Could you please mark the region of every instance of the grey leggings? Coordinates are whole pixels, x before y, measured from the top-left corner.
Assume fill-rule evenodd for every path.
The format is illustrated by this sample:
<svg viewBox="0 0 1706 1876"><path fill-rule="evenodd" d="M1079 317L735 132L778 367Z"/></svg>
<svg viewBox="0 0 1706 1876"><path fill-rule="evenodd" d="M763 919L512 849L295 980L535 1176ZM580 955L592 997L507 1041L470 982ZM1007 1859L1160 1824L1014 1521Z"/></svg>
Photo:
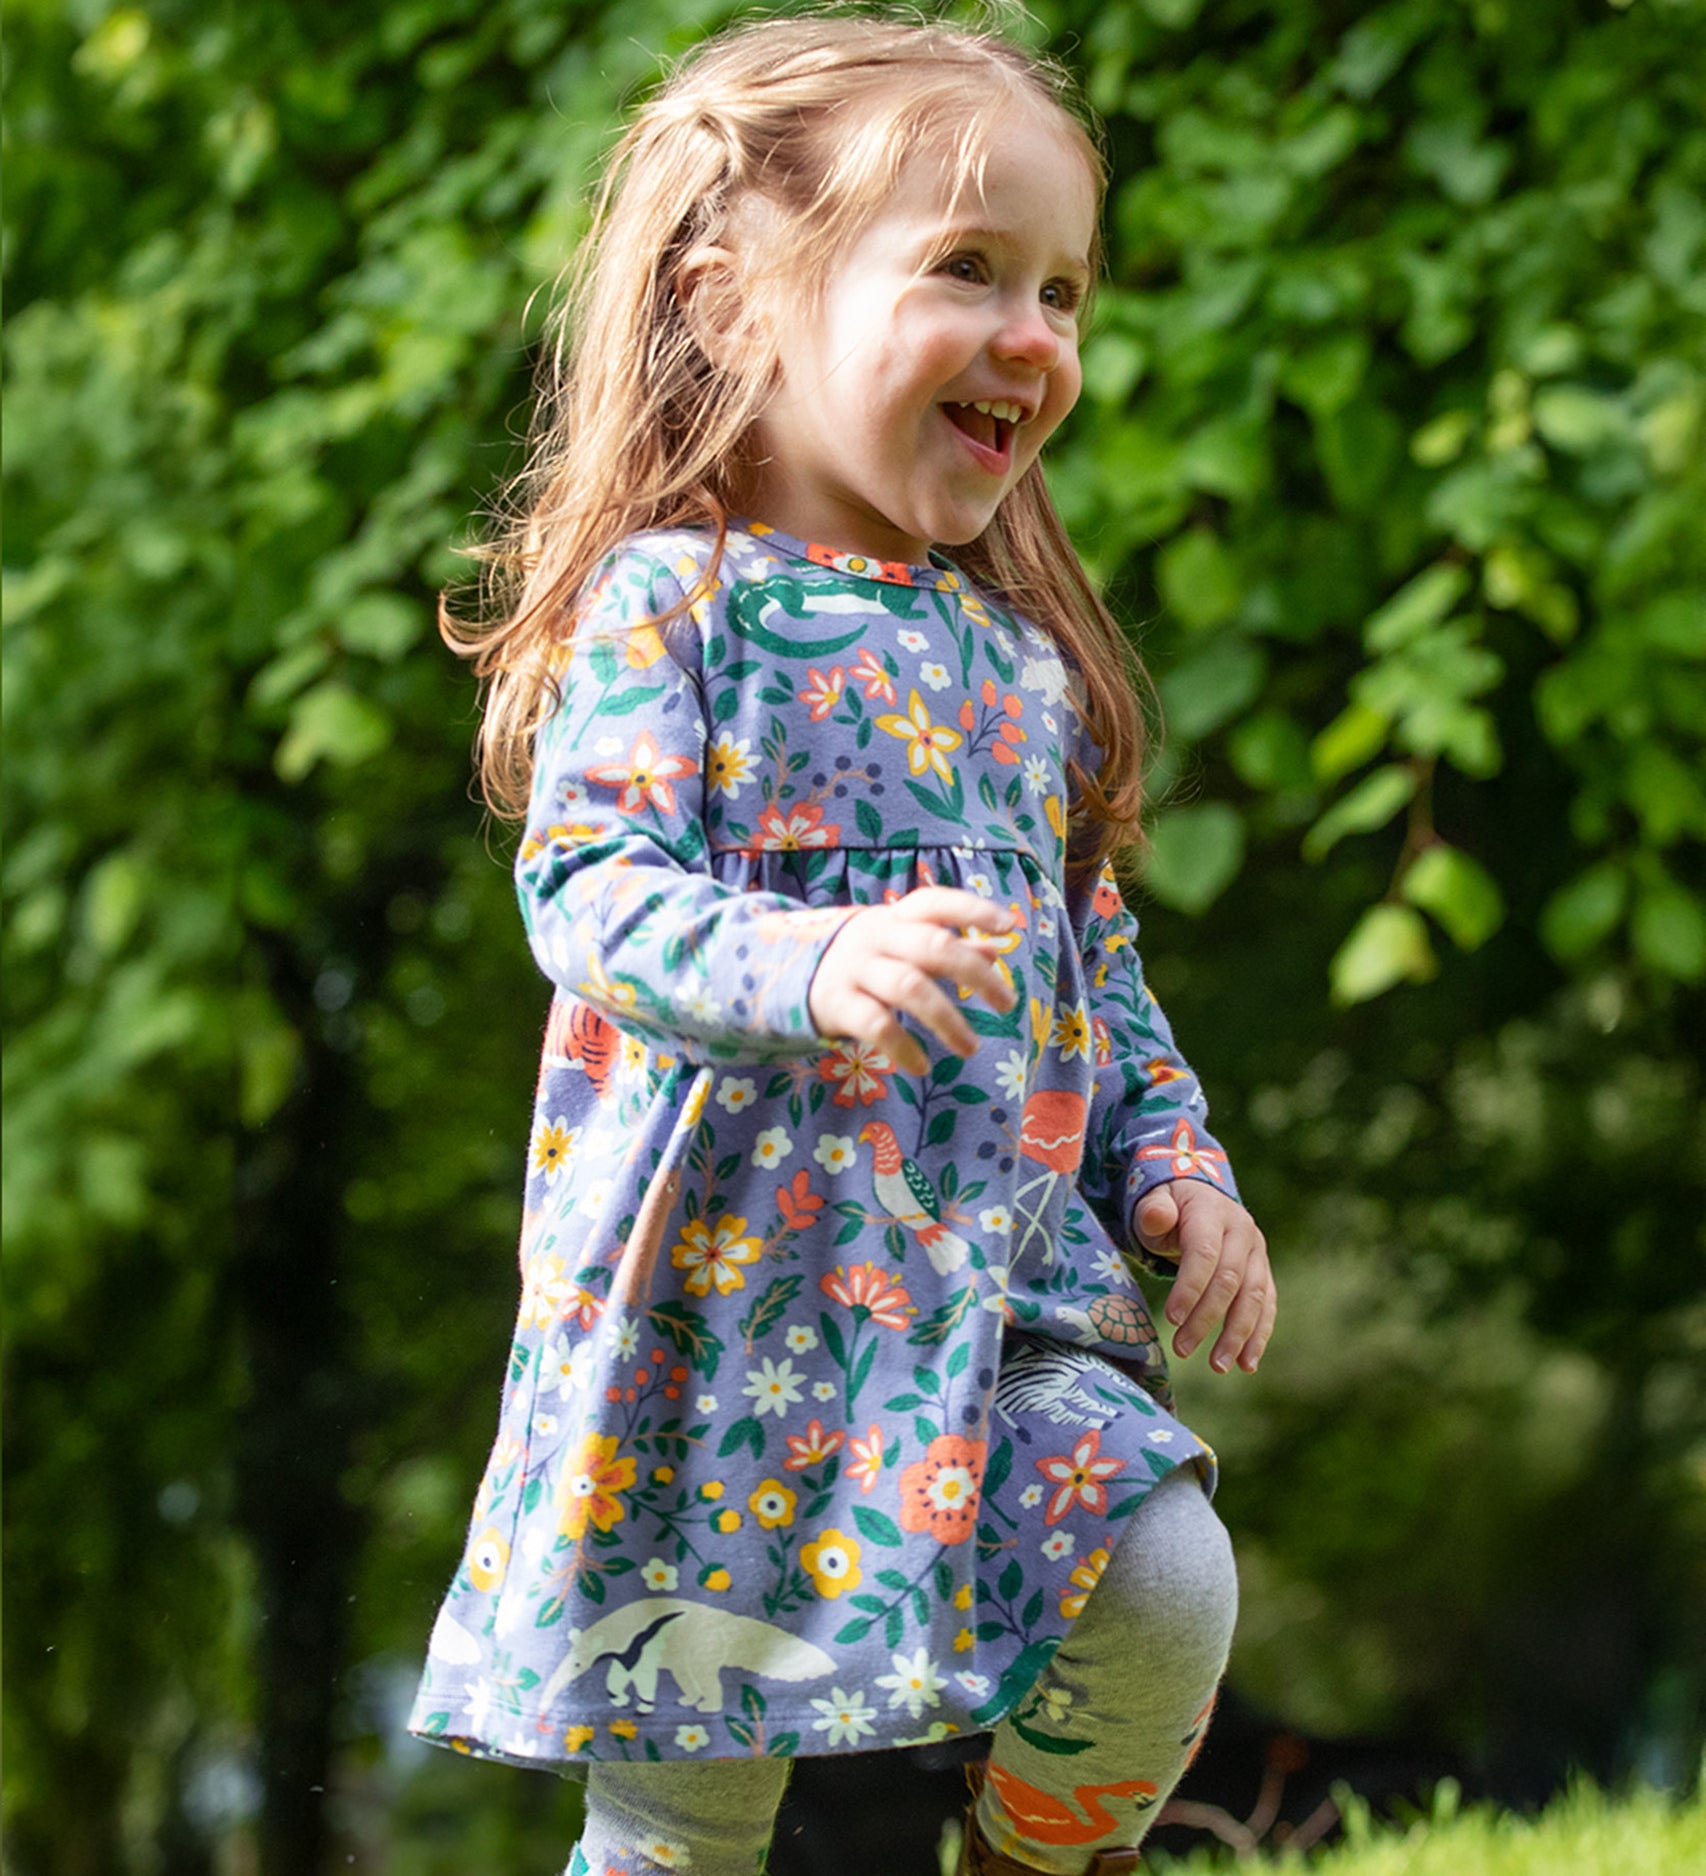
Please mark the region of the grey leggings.
<svg viewBox="0 0 1706 1876"><path fill-rule="evenodd" d="M1231 1548L1224 1528L1188 1467L1164 1479L1136 1513L1073 1628L1032 1689L995 1731L977 1823L994 1849L1051 1876L1080 1876L1100 1849L1137 1844L1187 1764L1204 1729L1230 1644L1238 1597ZM761 1871L788 1773L786 1760L763 1759L594 1765L589 1769L586 1828L566 1876L674 1876L755 1876Z"/></svg>

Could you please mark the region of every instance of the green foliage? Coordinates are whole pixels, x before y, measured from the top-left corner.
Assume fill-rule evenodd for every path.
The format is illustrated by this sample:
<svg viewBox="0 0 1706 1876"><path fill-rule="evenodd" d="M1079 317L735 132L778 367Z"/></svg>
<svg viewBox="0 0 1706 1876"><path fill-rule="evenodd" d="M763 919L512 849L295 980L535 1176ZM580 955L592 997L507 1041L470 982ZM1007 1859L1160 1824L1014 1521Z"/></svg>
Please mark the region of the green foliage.
<svg viewBox="0 0 1706 1876"><path fill-rule="evenodd" d="M1436 1790L1430 1812L1401 1828L1373 1823L1366 1805L1341 1788L1338 1795L1346 1823L1345 1841L1306 1865L1299 1856L1281 1857L1267 1867L1317 1870L1324 1876L1555 1876L1566 1869L1576 1876L1687 1876L1706 1855L1706 1809L1699 1802L1675 1807L1650 1789L1640 1788L1616 1802L1581 1784L1536 1819L1479 1806L1460 1811L1456 1787L1447 1782ZM1183 1876L1226 1867L1225 1861L1206 1851L1183 1859L1156 1853L1153 1859L1162 1876Z"/></svg>
<svg viewBox="0 0 1706 1876"><path fill-rule="evenodd" d="M1519 1734L1544 1778L1569 1758L1676 1757L1697 1732L1706 1584L1699 1063L1706 697L1706 140L1699 0L1050 2L1042 28L1085 72L1111 132L1111 275L1052 479L1077 539L1144 636L1170 726L1148 877L1150 973L1206 1079L1286 1275L1282 1336L1254 1388L1182 1378L1190 1410L1221 1447L1248 1583L1239 1676L1297 1724L1431 1729L1496 1770ZM459 1544L513 1304L516 1182L541 997L465 782L474 700L431 626L473 511L511 471L542 300L584 223L584 191L625 98L728 9L709 0L389 0L376 7L17 1L6 11L5 1208L9 1333L7 1855L23 1875L201 1867L205 1837L247 1828L243 1776L337 1683L339 1844L399 1873L559 1860L570 1820L547 1780L397 1757L381 1738ZM268 1869L308 1870L319 1855L276 1834L269 1798ZM1582 1693L1565 1655L1615 1664Z"/></svg>

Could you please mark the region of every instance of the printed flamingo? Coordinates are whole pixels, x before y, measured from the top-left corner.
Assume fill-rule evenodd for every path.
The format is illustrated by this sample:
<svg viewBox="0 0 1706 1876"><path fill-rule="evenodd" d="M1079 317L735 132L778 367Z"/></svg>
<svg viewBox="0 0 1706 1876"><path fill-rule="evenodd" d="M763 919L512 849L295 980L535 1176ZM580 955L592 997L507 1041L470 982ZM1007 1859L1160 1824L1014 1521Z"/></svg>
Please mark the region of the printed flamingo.
<svg viewBox="0 0 1706 1876"><path fill-rule="evenodd" d="M1069 1803L1044 1792L992 1762L985 1772L1013 1823L1026 1836L1039 1843L1066 1846L1088 1843L1116 1829L1120 1823L1099 1800L1104 1796L1137 1798L1136 1811L1147 1809L1156 1799L1157 1787L1152 1781L1138 1779L1076 1787L1073 1795L1084 1816L1080 1816Z"/></svg>
<svg viewBox="0 0 1706 1876"><path fill-rule="evenodd" d="M1083 1095L1062 1089L1040 1089L1030 1094L1021 1113L1020 1154L1043 1169L1015 1192L1015 1207L1027 1226L1012 1259L1016 1264L1035 1235L1044 1235L1044 1265L1053 1261L1054 1245L1044 1230L1043 1218L1057 1182L1076 1173L1083 1155L1083 1139L1088 1109ZM1025 1211L1023 1200L1041 1190L1033 1211Z"/></svg>

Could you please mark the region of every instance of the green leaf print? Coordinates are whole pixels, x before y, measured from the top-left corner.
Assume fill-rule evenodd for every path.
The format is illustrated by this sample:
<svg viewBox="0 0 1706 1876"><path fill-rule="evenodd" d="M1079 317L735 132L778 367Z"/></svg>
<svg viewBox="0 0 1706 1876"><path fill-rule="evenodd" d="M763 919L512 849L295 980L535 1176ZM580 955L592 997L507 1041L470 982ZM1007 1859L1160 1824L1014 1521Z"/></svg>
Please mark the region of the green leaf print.
<svg viewBox="0 0 1706 1876"><path fill-rule="evenodd" d="M1022 1565L1017 1558L1012 1558L1005 1566L998 1580L997 1586L998 1592L1003 1600L1009 1601L1023 1588L1024 1574Z"/></svg>
<svg viewBox="0 0 1706 1876"><path fill-rule="evenodd" d="M853 1519L861 1535L873 1544L888 1548L901 1548L904 1542L901 1532L893 1520L884 1513L866 1506L853 1506Z"/></svg>
<svg viewBox="0 0 1706 1876"><path fill-rule="evenodd" d="M764 1438L762 1426L756 1417L748 1415L737 1419L728 1427L718 1448L718 1458L727 1458L744 1446L749 1445L755 1458L762 1460L764 1452Z"/></svg>
<svg viewBox="0 0 1706 1876"><path fill-rule="evenodd" d="M797 1297L804 1282L803 1275L793 1274L776 1278L769 1284L750 1310L737 1325L748 1347L767 1334L781 1319L788 1305Z"/></svg>
<svg viewBox="0 0 1706 1876"><path fill-rule="evenodd" d="M882 817L868 801L861 799L855 803L855 820L861 834L875 844L881 842L883 835Z"/></svg>
<svg viewBox="0 0 1706 1876"><path fill-rule="evenodd" d="M709 1380L714 1380L724 1344L699 1315L678 1300L668 1300L652 1307L647 1311L648 1320L694 1368Z"/></svg>
<svg viewBox="0 0 1706 1876"><path fill-rule="evenodd" d="M863 1640L873 1625L873 1617L861 1617L844 1625L834 1636L834 1643L839 1646L847 1646Z"/></svg>
<svg viewBox="0 0 1706 1876"><path fill-rule="evenodd" d="M968 1285L916 1324L908 1334L908 1342L916 1346L934 1347L944 1343L964 1319L975 1299L975 1288Z"/></svg>
<svg viewBox="0 0 1706 1876"><path fill-rule="evenodd" d="M626 690L604 700L600 707L600 715L606 717L627 715L649 704L664 694L664 686L658 686L644 689Z"/></svg>

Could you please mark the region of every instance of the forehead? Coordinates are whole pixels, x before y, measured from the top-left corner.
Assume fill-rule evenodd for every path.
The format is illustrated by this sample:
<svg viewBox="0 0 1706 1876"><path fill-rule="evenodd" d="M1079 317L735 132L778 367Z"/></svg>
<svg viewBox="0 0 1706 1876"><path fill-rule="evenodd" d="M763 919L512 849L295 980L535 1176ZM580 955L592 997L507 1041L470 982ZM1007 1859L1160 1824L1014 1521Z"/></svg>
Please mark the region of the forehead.
<svg viewBox="0 0 1706 1876"><path fill-rule="evenodd" d="M874 219L894 233L905 227L922 240L963 229L1057 251L1060 258L1086 266L1093 245L1098 187L1086 155L1066 123L1053 121L1041 112L1023 109L1006 113L1004 122L979 139L980 149L953 148L949 138L921 146L902 163L892 191Z"/></svg>

